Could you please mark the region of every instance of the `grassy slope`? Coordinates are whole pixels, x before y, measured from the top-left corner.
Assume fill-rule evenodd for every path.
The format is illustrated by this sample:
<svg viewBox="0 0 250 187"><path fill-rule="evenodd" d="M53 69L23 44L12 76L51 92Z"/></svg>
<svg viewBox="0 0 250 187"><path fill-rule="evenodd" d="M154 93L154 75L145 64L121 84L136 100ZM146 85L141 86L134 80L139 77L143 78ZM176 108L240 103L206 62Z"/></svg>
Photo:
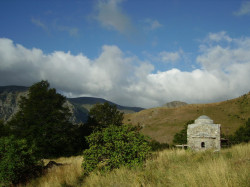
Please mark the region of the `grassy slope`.
<svg viewBox="0 0 250 187"><path fill-rule="evenodd" d="M196 119L202 115L206 115L212 118L216 124L221 124L222 129L222 133L226 134L230 134L234 132L239 126L244 124L247 119L250 118L250 93L238 98L222 102L207 104L191 104L177 108L154 108L141 111L137 113L131 114L126 114L124 119L124 123L136 125L138 123L144 126L142 130L143 133L158 141L163 142L171 143L176 132L179 132L187 121Z"/></svg>
<svg viewBox="0 0 250 187"><path fill-rule="evenodd" d="M224 149L219 152L206 151L204 152L194 152L187 150L165 150L158 153L154 153L154 157L146 162L145 167L132 169L122 168L114 170L112 172L102 175L97 173L93 173L81 182L78 180L82 172L81 166L82 158L78 157L63 158L56 160L57 162L68 163L68 165L52 168L48 173L41 177L32 181L26 185L28 187L33 186L42 187L77 186L91 186L95 187L122 186L186 186L194 187L205 186L212 186L219 187L223 186L227 187L234 186L245 187L249 186L250 176L250 143L242 145L238 145L228 149Z"/></svg>

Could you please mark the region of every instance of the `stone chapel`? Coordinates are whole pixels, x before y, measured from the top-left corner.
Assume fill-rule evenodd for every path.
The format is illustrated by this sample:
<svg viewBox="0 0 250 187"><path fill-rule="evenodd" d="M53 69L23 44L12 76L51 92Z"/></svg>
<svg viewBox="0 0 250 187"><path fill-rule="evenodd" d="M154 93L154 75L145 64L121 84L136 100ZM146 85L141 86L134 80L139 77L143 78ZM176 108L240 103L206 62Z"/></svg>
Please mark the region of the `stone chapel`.
<svg viewBox="0 0 250 187"><path fill-rule="evenodd" d="M193 150L200 151L204 150L211 149L215 151L219 151L221 147L221 143L220 134L221 125L219 124L214 124L212 119L211 119L207 116L203 115L196 119L194 124L192 124L188 125L187 134L187 141L188 147L192 149Z"/></svg>

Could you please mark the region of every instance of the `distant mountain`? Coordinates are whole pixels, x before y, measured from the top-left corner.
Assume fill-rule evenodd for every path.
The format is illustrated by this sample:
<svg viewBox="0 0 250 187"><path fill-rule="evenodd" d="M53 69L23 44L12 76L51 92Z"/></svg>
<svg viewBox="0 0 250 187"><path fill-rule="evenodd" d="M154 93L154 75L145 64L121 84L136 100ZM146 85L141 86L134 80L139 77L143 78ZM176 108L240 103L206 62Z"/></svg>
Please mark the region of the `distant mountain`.
<svg viewBox="0 0 250 187"><path fill-rule="evenodd" d="M104 103L106 102L112 105L116 105L118 110L123 111L125 113L131 113L138 112L144 109L145 108L135 107L128 107L119 105L109 101L101 98L87 97L80 97L78 98L68 98L69 101L73 104L80 105L84 107L89 110L91 107L92 106L98 103Z"/></svg>
<svg viewBox="0 0 250 187"><path fill-rule="evenodd" d="M118 109L119 110L125 113L132 113L141 111L144 108L134 107L128 107L119 105L106 100L105 99L89 97L81 97L77 98L67 98L67 103L66 101L65 105L68 106L73 115L72 116L72 121L76 123L81 122L86 122L90 108L96 105L94 104L107 102L113 105L116 105ZM0 119L2 119L6 121L10 119L18 110L18 104L21 97L22 96L27 96L28 92L28 87L20 86L0 86Z"/></svg>
<svg viewBox="0 0 250 187"><path fill-rule="evenodd" d="M5 92L24 92L28 90L28 87L22 86L0 86L0 93Z"/></svg>
<svg viewBox="0 0 250 187"><path fill-rule="evenodd" d="M163 107L171 108L175 108L187 105L187 103L179 101L173 101L168 103L167 103L162 106Z"/></svg>

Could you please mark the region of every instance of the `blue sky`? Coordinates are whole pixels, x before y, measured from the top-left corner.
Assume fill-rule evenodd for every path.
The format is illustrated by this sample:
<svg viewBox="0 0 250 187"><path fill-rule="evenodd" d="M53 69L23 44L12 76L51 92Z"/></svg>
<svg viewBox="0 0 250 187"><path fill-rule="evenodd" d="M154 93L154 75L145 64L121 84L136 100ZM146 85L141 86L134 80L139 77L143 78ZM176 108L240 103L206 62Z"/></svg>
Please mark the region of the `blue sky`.
<svg viewBox="0 0 250 187"><path fill-rule="evenodd" d="M0 4L0 85L23 85L28 86L37 81L45 79L68 97L85 96L101 97L123 105L149 107L155 107L174 100L179 100L191 103L203 103L220 101L236 97L249 92L250 70L250 1L230 0L189 0L87 0L35 1L27 0L2 0Z"/></svg>

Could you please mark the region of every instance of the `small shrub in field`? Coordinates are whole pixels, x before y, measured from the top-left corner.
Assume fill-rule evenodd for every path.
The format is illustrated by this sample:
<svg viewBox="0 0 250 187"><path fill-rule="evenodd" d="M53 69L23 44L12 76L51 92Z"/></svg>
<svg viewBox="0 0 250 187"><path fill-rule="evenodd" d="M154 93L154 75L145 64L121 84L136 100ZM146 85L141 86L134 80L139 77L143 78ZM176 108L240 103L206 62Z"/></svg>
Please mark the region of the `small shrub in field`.
<svg viewBox="0 0 250 187"><path fill-rule="evenodd" d="M84 158L83 165L84 173L87 174L92 171L96 170L103 171L109 171L115 168L119 168L121 165L131 167L142 165L145 160L150 154L151 148L148 141L147 141L146 137L138 132L138 128L129 125L116 126L112 125L106 128L105 128L100 131L97 131L91 134L88 138L90 148L84 151Z"/></svg>
<svg viewBox="0 0 250 187"><path fill-rule="evenodd" d="M14 184L25 181L31 173L35 172L36 168L37 160L36 156L34 156L34 147L30 148L27 143L25 139L18 140L16 139L12 136L8 137L6 137L0 138L0 185L3 184L7 186L7 185Z"/></svg>

